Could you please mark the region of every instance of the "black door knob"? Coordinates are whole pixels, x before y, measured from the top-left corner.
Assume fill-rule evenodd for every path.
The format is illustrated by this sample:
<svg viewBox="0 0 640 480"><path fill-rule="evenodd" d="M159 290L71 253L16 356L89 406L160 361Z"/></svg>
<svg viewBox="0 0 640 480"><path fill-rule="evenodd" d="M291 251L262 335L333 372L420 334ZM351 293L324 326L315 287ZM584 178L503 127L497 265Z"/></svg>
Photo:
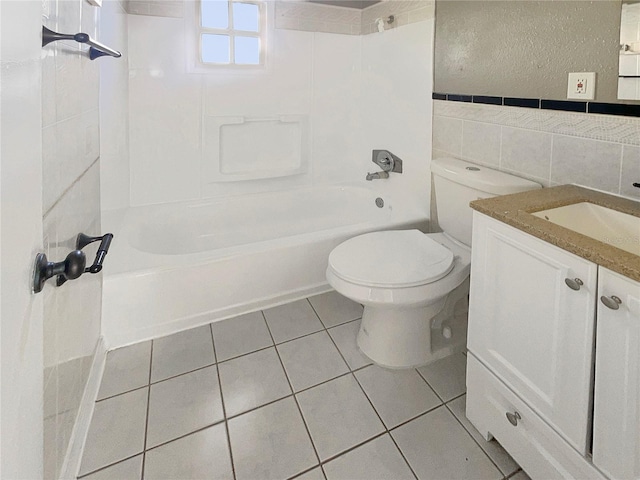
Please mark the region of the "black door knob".
<svg viewBox="0 0 640 480"><path fill-rule="evenodd" d="M73 280L78 278L84 273L86 264L86 256L82 251L78 250L74 250L68 254L64 262L64 272L61 274L68 280Z"/></svg>

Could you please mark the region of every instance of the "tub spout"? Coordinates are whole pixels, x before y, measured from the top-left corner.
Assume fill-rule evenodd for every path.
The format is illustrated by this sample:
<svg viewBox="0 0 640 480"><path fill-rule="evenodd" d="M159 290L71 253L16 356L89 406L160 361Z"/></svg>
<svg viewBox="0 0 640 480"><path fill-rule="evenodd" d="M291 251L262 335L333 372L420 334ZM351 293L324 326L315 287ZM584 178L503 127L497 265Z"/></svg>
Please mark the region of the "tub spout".
<svg viewBox="0 0 640 480"><path fill-rule="evenodd" d="M367 182L375 179L384 179L389 178L389 173L385 171L381 171L379 172L371 173L367 173L366 178Z"/></svg>

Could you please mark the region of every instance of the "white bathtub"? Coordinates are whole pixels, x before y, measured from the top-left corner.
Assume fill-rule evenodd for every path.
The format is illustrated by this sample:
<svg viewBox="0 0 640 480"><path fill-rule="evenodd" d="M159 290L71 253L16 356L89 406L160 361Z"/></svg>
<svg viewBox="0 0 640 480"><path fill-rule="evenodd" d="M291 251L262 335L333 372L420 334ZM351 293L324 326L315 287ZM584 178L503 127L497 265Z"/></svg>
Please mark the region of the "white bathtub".
<svg viewBox="0 0 640 480"><path fill-rule="evenodd" d="M171 333L187 328L283 303L329 290L325 277L327 258L332 249L347 238L369 231L400 228L417 228L426 231L428 222L425 206L411 205L376 192L373 185L369 188L358 186L318 187L213 200L130 208L126 211L106 212L103 217L103 228L116 234L104 266L102 331L110 348ZM378 208L374 202L379 195L384 199L384 208Z"/></svg>

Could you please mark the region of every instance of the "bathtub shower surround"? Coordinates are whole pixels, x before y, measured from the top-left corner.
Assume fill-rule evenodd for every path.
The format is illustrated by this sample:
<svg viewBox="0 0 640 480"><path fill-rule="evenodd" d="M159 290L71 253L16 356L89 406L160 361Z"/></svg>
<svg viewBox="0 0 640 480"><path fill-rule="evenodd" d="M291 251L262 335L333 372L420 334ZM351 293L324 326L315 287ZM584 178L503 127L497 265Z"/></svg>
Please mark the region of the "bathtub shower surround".
<svg viewBox="0 0 640 480"><path fill-rule="evenodd" d="M389 2L388 8L400 8L408 21L380 34L352 35L278 28L274 2L267 2L267 53L265 67L247 71L211 69L205 73L189 69L186 52L195 2L184 2L184 15L156 16L157 10L128 16L128 83L129 157L104 167L103 183L103 228L117 235L105 274L102 331L111 347L161 335L328 289L324 274L330 249L349 236L376 229L413 226L428 229L431 107L433 2L420 2L422 13L409 21L409 4L417 8L417 2ZM378 182L365 182L373 149L387 148L403 160L404 173ZM115 137L116 117L106 112L103 128L110 139ZM377 196L385 200L383 210L374 206ZM129 181L128 198L121 185Z"/></svg>
<svg viewBox="0 0 640 480"><path fill-rule="evenodd" d="M103 297L103 333L110 345L122 345L163 335L190 327L328 290L325 275L329 251L348 238L368 231L397 228L429 228L421 207L389 195L384 195L384 209L376 206L377 189L355 186L301 188L288 191L249 195L230 198L140 207L105 214L105 222L114 226L118 241L109 252L109 273L105 275Z"/></svg>
<svg viewBox="0 0 640 480"><path fill-rule="evenodd" d="M212 68L195 72L186 65L196 2L184 2L184 15L170 16L151 7L159 2L136 2L136 15L128 15L128 157L118 152L118 158L103 166L103 204L108 209L282 190L303 186L357 181L366 171L371 149L387 147L406 161L409 174L389 182L397 192L410 191L428 204L429 195L422 185L429 166L431 103L428 93L432 80L431 64L434 2L414 2L387 2L407 22L381 34L355 35L296 30L278 25L277 2L267 2L266 66L248 71ZM106 99L116 97L105 93L103 134L108 138L122 140L121 128ZM303 8L320 9L324 12L341 12L349 9L312 4ZM260 140L239 150L237 139L248 135ZM103 85L103 89L121 88L121 71L116 82ZM409 22L409 14L417 8L422 13ZM265 152L261 156L251 149ZM284 162L276 166L274 159Z"/></svg>
<svg viewBox="0 0 640 480"><path fill-rule="evenodd" d="M572 183L634 198L640 197L640 190L631 185L640 175L640 118L544 110L529 108L434 100L433 143L433 157L454 155L463 159L528 178L547 186Z"/></svg>

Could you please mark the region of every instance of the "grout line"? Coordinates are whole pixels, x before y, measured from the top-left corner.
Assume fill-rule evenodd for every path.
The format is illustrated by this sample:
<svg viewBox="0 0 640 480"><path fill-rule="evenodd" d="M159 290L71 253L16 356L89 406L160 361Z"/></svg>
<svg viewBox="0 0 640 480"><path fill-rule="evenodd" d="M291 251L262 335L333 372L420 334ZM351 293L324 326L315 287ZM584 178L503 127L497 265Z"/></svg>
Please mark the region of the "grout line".
<svg viewBox="0 0 640 480"><path fill-rule="evenodd" d="M298 412L303 423L319 465L321 462L319 455L303 413L298 400L294 392L293 386L291 382L279 352L276 347L275 350L286 378L291 390L293 398L295 402L298 409ZM273 336L270 329L263 311L260 311L263 317L267 326L268 331L273 341ZM324 476L324 471L321 469Z"/></svg>
<svg viewBox="0 0 640 480"><path fill-rule="evenodd" d="M225 422L223 418L219 420L214 422L197 428L197 429L162 442L149 448L145 450L145 453L174 442L197 433L215 426L218 426Z"/></svg>
<svg viewBox="0 0 640 480"><path fill-rule="evenodd" d="M400 449L395 440L391 435L389 430L387 426L378 412L373 403L367 394L366 391L355 374L353 370L349 367L348 363L339 349L333 338L329 335L336 348L348 367L351 371L350 373L360 388L368 402L380 421L384 429L384 434L390 435L389 436L411 472L416 480L418 479L416 474L412 467L409 463L404 454Z"/></svg>
<svg viewBox="0 0 640 480"><path fill-rule="evenodd" d="M150 349L149 368L148 383L147 387L148 389L145 424L144 440L143 449L142 465L141 472L141 478L144 478L145 466L146 454L148 427L149 422L150 400L151 384L150 386L152 371L153 357L153 353L154 341L152 341Z"/></svg>
<svg viewBox="0 0 640 480"><path fill-rule="evenodd" d="M213 333L213 327L211 322L209 325L212 344L214 352L214 357L218 381L219 388L220 392L220 397L222 406L224 422L231 465L233 478L236 479L236 474L231 443L228 421L222 388L221 378L219 368L219 364L217 361L217 352L215 346L215 341Z"/></svg>
<svg viewBox="0 0 640 480"><path fill-rule="evenodd" d="M505 478L506 476L502 470L483 447L474 437L471 433L458 417L455 414L447 402L445 405L444 405L454 418L460 424L464 430L478 446L489 460L496 468L501 475ZM461 397L463 395L459 395L456 399ZM448 402L454 401L453 399Z"/></svg>
<svg viewBox="0 0 640 480"><path fill-rule="evenodd" d="M81 476L77 476L77 480L79 480L88 476L102 471L111 467L132 459L138 456L144 456L144 452L142 451L135 454L122 459L117 460L117 461L101 467L95 470L86 473Z"/></svg>
<svg viewBox="0 0 640 480"><path fill-rule="evenodd" d="M100 159L100 154L99 154L84 171L80 173L80 175L62 192L59 195L55 202L42 214L42 218L44 218L51 213L51 212L62 200L65 196L84 176ZM79 116L83 114L79 114Z"/></svg>
<svg viewBox="0 0 640 480"><path fill-rule="evenodd" d="M96 401L95 403L99 403L105 401L105 400L109 400L119 396L134 392L149 387L149 383L144 385L128 390L115 394L102 398Z"/></svg>

